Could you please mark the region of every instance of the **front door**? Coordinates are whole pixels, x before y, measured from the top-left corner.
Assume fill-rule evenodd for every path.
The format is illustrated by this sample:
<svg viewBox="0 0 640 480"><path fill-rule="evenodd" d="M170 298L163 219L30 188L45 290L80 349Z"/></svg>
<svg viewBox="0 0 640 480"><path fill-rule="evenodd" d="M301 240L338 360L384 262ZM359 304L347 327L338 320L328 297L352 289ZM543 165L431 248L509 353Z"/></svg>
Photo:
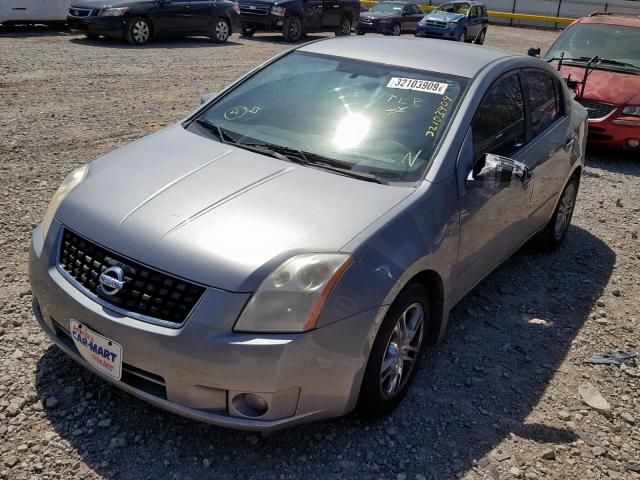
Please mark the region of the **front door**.
<svg viewBox="0 0 640 480"><path fill-rule="evenodd" d="M189 31L192 24L191 4L191 0L172 0L168 3L160 2L156 2L149 13L151 17L154 27L154 33L159 34L183 34Z"/></svg>
<svg viewBox="0 0 640 480"><path fill-rule="evenodd" d="M458 297L463 295L502 261L523 241L522 223L528 215L534 180L525 183L513 182L507 186L497 188L469 187L464 180L472 169L477 174L484 167L485 154L490 153L507 157L526 164L523 148L526 142L526 125L523 93L518 71L507 74L495 81L485 94L475 114L470 131L472 145L468 153L462 152L457 167L457 174L461 184L460 213L459 265L456 286L456 293Z"/></svg>

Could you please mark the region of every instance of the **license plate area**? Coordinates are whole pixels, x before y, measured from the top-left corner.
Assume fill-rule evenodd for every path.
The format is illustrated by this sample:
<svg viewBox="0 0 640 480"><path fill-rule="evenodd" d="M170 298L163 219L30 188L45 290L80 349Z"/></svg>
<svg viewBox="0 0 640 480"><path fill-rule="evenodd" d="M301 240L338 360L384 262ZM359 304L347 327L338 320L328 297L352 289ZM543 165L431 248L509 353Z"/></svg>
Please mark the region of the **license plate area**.
<svg viewBox="0 0 640 480"><path fill-rule="evenodd" d="M70 333L76 347L83 358L91 365L98 370L118 380L121 380L122 370L122 348L120 344L106 337L95 332L77 320L71 318L70 323Z"/></svg>

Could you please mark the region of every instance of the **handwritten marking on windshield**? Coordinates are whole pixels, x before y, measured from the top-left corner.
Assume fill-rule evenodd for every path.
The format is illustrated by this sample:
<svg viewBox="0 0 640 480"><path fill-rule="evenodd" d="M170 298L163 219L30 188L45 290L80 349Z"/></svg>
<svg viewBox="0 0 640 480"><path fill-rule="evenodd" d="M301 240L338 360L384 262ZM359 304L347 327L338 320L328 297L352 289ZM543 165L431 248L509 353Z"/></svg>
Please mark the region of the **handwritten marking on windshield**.
<svg viewBox="0 0 640 480"><path fill-rule="evenodd" d="M234 106L226 110L224 114L224 118L231 121L244 117L247 113L256 114L263 109L258 106L248 107L239 105L241 106Z"/></svg>
<svg viewBox="0 0 640 480"><path fill-rule="evenodd" d="M431 125L427 128L429 129L425 132L425 136L435 137L435 133L438 129L446 114L449 105L452 99L446 95L442 97L440 104L437 107L431 120Z"/></svg>
<svg viewBox="0 0 640 480"><path fill-rule="evenodd" d="M422 149L421 149L414 155L410 152L407 153L403 159L402 164L403 164L407 163L409 167L413 167L413 166L421 153L422 153Z"/></svg>

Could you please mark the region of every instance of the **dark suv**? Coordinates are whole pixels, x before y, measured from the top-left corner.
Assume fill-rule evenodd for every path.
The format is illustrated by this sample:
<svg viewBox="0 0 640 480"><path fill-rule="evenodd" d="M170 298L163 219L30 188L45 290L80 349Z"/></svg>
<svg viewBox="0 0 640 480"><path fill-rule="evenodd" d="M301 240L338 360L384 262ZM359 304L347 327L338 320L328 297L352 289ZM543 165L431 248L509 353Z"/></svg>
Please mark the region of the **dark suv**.
<svg viewBox="0 0 640 480"><path fill-rule="evenodd" d="M239 0L241 14L242 32L243 36L251 36L257 31L281 31L286 41L298 41L307 32L334 31L336 35L349 35L353 26L358 23L360 12L360 0Z"/></svg>

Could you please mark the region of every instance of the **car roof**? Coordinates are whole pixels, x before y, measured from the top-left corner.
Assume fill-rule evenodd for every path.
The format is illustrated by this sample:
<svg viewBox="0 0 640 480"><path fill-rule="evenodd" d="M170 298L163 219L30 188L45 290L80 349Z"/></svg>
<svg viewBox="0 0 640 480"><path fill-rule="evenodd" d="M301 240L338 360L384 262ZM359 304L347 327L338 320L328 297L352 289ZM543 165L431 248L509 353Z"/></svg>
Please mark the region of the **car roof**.
<svg viewBox="0 0 640 480"><path fill-rule="evenodd" d="M450 74L465 77L472 78L488 64L500 59L515 56L514 54L497 49L457 42L448 42L443 40L411 37L407 38L399 37L347 36L332 38L313 42L299 47L299 51L322 54L423 70Z"/></svg>
<svg viewBox="0 0 640 480"><path fill-rule="evenodd" d="M640 27L640 15L637 14L609 12L604 13L600 12L595 12L587 16L579 18L575 23L594 23L609 24L625 26Z"/></svg>

